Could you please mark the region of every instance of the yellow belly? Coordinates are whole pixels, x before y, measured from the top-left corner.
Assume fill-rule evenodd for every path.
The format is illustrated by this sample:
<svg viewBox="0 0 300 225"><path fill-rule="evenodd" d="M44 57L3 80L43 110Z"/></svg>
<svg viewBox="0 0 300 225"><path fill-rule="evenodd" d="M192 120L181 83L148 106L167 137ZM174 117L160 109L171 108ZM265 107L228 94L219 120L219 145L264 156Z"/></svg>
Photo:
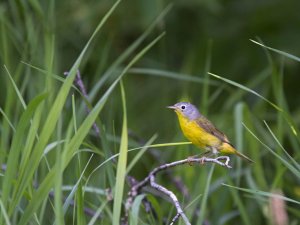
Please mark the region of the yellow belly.
<svg viewBox="0 0 300 225"><path fill-rule="evenodd" d="M220 146L221 142L218 138L208 133L202 128L198 125L196 121L191 121L185 118L181 115L178 115L180 126L185 137L198 147L206 149L217 148Z"/></svg>

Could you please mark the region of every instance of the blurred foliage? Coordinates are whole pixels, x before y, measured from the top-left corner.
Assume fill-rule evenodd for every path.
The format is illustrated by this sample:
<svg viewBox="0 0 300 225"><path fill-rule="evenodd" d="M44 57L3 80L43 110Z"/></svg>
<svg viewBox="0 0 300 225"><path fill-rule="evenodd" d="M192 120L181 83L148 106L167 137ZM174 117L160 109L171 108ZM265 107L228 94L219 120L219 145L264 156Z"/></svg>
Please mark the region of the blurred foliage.
<svg viewBox="0 0 300 225"><path fill-rule="evenodd" d="M193 224L199 224L199 206L205 206L205 219L212 224L226 224L237 218L240 224L272 224L268 199L258 195L240 192L233 188L225 187L221 183L273 193L273 189L294 200L299 199L300 179L287 165L294 165L299 171L299 165L293 163L281 149L279 142L295 160L299 162L299 137L293 133L292 124L297 130L300 122L299 61L277 54L253 43L252 39L295 56L300 56L299 0L232 1L202 0L173 0L128 0L121 2L90 45L80 65L80 71L89 96L91 107L96 104L124 68L133 57L165 30L167 34L128 71L123 79L126 96L127 119L129 138L129 148L140 147L154 135L159 134L154 143L176 142L185 140L180 131L174 113L164 108L183 99L187 99L197 105L203 113L228 135L234 144L256 162L253 166L233 159L234 170L228 171L215 166L210 184L205 183L212 166L177 167L172 172L173 176L179 177L186 186L190 196L185 199L168 177L159 177L158 181L175 192L183 205L187 205L194 199L200 198L186 210ZM29 103L34 97L45 91L49 93L41 118L42 123L48 115L61 84L53 75L64 78L63 73L70 70L100 21L107 13L115 1L110 0L66 1L13 1L0 1L0 62L2 66L0 80L0 104L2 111L0 129L1 135L0 164L6 165L14 133L3 114L16 126L24 109L8 76L9 72L25 101ZM112 155L118 153L123 121L122 102L119 89L112 92L97 121L101 131L100 139L92 130L80 147L95 153L84 177L84 181L97 166ZM196 154L200 151L192 146L183 146L153 149L145 153L134 166L130 173L138 179L145 177L150 170L162 163L172 161ZM105 192L115 184L116 165L112 160L91 175L90 184ZM56 129L51 136L53 142L69 138L74 123L70 96L66 102ZM90 152L82 152L78 156L80 167L74 158L63 172L62 186L75 184L90 156ZM103 206L103 220L98 224L111 224L112 206L103 194L95 197L95 193L86 193L83 205L96 210ZM44 224L54 223L54 211L60 208L46 200L35 219ZM47 163L42 161L32 182L41 182L58 158L57 153L51 151L47 156ZM169 222L176 210L170 211L170 203L159 198L149 197L159 215ZM285 113L277 110L261 98L227 82L208 75L208 71L247 87L279 106ZM87 117L82 96L73 88L76 110L76 120L79 125ZM131 52L121 63L115 63L140 38L154 21L154 27L138 47ZM287 212L291 224L298 224L300 219L294 203L287 203ZM139 224L156 224L155 219L140 208ZM73 212L70 208L65 219L67 224L73 222ZM23 208L11 220L16 224L25 204L19 203L18 207ZM34 190L30 188L22 200L27 203ZM283 161L275 157L266 147L268 146L283 157ZM202 193L208 193L208 202L201 205ZM259 141L243 127L242 123L257 136ZM130 151L128 162L138 153ZM276 138L272 136L266 125L270 127ZM156 22L162 12L167 13ZM129 188L125 185L125 196Z"/></svg>

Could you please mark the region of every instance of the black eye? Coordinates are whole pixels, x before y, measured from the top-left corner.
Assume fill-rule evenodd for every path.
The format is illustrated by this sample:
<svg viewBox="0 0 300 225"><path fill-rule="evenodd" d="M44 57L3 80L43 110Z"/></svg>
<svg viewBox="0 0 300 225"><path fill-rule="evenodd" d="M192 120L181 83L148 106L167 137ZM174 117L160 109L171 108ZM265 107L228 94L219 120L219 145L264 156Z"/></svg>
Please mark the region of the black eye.
<svg viewBox="0 0 300 225"><path fill-rule="evenodd" d="M183 106L181 106L181 109L184 110L186 108L183 104Z"/></svg>

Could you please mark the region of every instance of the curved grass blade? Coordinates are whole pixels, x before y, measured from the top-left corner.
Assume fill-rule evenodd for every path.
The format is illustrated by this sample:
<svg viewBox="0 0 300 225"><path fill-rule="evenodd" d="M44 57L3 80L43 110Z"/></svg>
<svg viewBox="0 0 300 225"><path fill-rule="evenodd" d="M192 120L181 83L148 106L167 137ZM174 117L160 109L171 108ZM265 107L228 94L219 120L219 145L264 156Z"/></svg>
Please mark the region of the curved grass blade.
<svg viewBox="0 0 300 225"><path fill-rule="evenodd" d="M266 192L260 190L256 190L243 188L233 186L226 184L223 183L222 185L239 190L255 195L263 196L268 197L279 198L286 201L293 203L298 204L300 205L300 202L290 198L277 194Z"/></svg>
<svg viewBox="0 0 300 225"><path fill-rule="evenodd" d="M16 130L14 126L6 114L2 109L0 106L0 112L3 116L3 117L7 122L15 134Z"/></svg>
<svg viewBox="0 0 300 225"><path fill-rule="evenodd" d="M152 148L166 147L173 146L188 145L192 144L192 142L175 142L171 143L172 142L168 143L163 143L150 145L136 148L130 149L130 151L135 150L137 150L143 148L143 147Z"/></svg>
<svg viewBox="0 0 300 225"><path fill-rule="evenodd" d="M202 112L204 115L208 115L209 93L209 86L210 82L215 82L210 80L210 77L208 73L211 67L212 51L212 41L210 40L208 41L205 59L204 76L204 82L202 86L202 93L201 108Z"/></svg>
<svg viewBox="0 0 300 225"><path fill-rule="evenodd" d="M140 158L148 149L147 145L148 146L152 144L150 143L153 143L157 137L157 135L153 135L149 140L150 141L147 141L145 145L136 155L131 161L129 165L127 167L126 174L129 174L130 171L134 166Z"/></svg>
<svg viewBox="0 0 300 225"><path fill-rule="evenodd" d="M244 126L252 136L256 139L267 149L276 157L295 175L299 178L300 176L300 171L289 163L288 161L283 158L278 154L275 152L268 146L259 139L247 126L243 123Z"/></svg>
<svg viewBox="0 0 300 225"><path fill-rule="evenodd" d="M285 119L289 125L292 131L295 136L298 136L299 131L297 127L290 116L280 107L275 104L269 100L253 90L245 86L233 81L220 76L209 72L210 75L216 78L224 81L232 85L244 90L257 96L265 101L275 108L277 110L282 113ZM296 140L300 141L299 139Z"/></svg>
<svg viewBox="0 0 300 225"><path fill-rule="evenodd" d="M26 109L26 107L27 107L24 99L21 93L13 79L7 67L4 64L4 67L12 84L20 101L24 109Z"/></svg>
<svg viewBox="0 0 300 225"><path fill-rule="evenodd" d="M139 216L138 218L139 214L139 211L142 201L145 197L145 194L140 194L142 195L138 195L135 199L133 203L131 208L130 225L136 225L140 224L138 222Z"/></svg>
<svg viewBox="0 0 300 225"><path fill-rule="evenodd" d="M283 110L275 104L274 103L270 101L266 98L253 90L245 86L233 81L220 76L212 73L210 72L207 73L214 77L218 79L222 80L232 85L244 90L257 96L265 101L271 105L276 109L281 112L283 112Z"/></svg>
<svg viewBox="0 0 300 225"><path fill-rule="evenodd" d="M285 149L280 142L276 137L272 130L271 129L268 125L266 121L264 121L264 123L274 139L279 146L284 152L290 160L299 171L300 171L300 166L297 162Z"/></svg>
<svg viewBox="0 0 300 225"><path fill-rule="evenodd" d="M142 74L146 75L164 77L179 80L190 82L201 83L201 84L206 82L205 79L193 76L186 74L179 73L168 71L155 69L145 68L133 68L128 71L129 73L138 74ZM219 82L213 81L209 81L208 83L215 86L219 85Z"/></svg>
<svg viewBox="0 0 300 225"><path fill-rule="evenodd" d="M188 145L193 144L190 142L178 142L174 143L165 143L159 144L147 145L140 147L129 149L128 152L139 150L145 148L149 149L150 148L166 147L171 146ZM93 170L87 179L85 187L86 185L87 187L88 182L93 174L99 169L107 163L112 160L120 156L118 152L117 154L115 154L105 160L98 166Z"/></svg>
<svg viewBox="0 0 300 225"><path fill-rule="evenodd" d="M99 217L100 217L101 213L105 208L106 204L107 206L108 200L104 200L106 201L103 201L102 205L99 207L89 222L88 225L94 225Z"/></svg>
<svg viewBox="0 0 300 225"><path fill-rule="evenodd" d="M232 189L231 188L231 193L233 197L234 201L236 204L238 208L238 210L240 213L241 219L242 219L244 223L242 224L251 225L251 220L248 213L247 214L247 210L236 190ZM232 182L230 178L229 177L228 180L231 184Z"/></svg>
<svg viewBox="0 0 300 225"><path fill-rule="evenodd" d="M270 50L286 57L294 60L300 62L300 58L291 54L285 52L280 50L274 49L276 48L269 47L265 45L254 40L250 39L250 41L260 46L262 46L262 47Z"/></svg>
<svg viewBox="0 0 300 225"><path fill-rule="evenodd" d="M77 190L79 185L82 180L84 174L94 155L92 154L89 159L80 175L80 176L77 181L75 185L73 186L71 191L65 201L63 205L63 209L65 215L67 211L67 210L70 205L73 198Z"/></svg>

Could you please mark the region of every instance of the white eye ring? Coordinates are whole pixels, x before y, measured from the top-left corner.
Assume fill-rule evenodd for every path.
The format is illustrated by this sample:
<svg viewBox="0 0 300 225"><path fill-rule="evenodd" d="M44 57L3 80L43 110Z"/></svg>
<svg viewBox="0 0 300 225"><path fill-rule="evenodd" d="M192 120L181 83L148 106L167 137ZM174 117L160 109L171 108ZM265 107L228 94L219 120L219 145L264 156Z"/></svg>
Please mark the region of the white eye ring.
<svg viewBox="0 0 300 225"><path fill-rule="evenodd" d="M184 106L181 106L182 111L183 110L187 107L183 105Z"/></svg>

